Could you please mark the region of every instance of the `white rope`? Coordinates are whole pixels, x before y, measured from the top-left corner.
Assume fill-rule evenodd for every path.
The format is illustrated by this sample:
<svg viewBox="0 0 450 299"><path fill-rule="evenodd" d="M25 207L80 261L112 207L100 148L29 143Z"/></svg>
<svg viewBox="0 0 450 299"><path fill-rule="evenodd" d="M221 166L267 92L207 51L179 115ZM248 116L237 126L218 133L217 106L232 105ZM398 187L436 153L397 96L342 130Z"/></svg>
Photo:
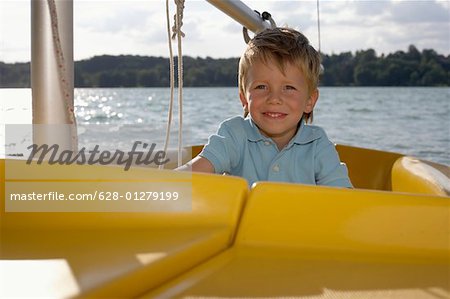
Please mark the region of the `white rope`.
<svg viewBox="0 0 450 299"><path fill-rule="evenodd" d="M173 111L174 93L174 60L172 46L171 36L169 10L169 0L166 0L166 12L167 32L168 36L169 56L170 79L170 96L168 116L167 126L166 131L166 135L164 147L164 153L167 153L168 145L169 144L171 127ZM161 164L158 169L163 169L165 164Z"/></svg>
<svg viewBox="0 0 450 299"><path fill-rule="evenodd" d="M173 32L173 37L176 35L178 39L177 41L178 47L178 106L179 112L178 145L178 166L179 168L182 164L182 116L183 82L183 64L182 47L182 43L181 39L185 36L181 29L183 24L182 20L183 16L184 4L185 0L175 0L176 5L177 7L177 11L175 17L175 24L173 29L174 33Z"/></svg>
<svg viewBox="0 0 450 299"><path fill-rule="evenodd" d="M77 150L78 141L76 121L74 110L74 105L70 96L71 94L70 88L68 80L66 76L66 65L64 55L61 44L58 23L58 18L57 13L56 4L54 0L47 0L51 22L51 27L55 53L56 59L57 61L58 73L63 94L65 108L68 114L68 119L66 119L71 127L72 149L75 153Z"/></svg>
<svg viewBox="0 0 450 299"><path fill-rule="evenodd" d="M181 31L181 28L183 24L182 19L183 19L184 5L185 0L174 0L174 1L176 5L176 13L174 16L174 25L172 28L173 33L172 35L172 39L174 39L177 35L183 37L186 35Z"/></svg>
<svg viewBox="0 0 450 299"><path fill-rule="evenodd" d="M317 21L318 37L318 52L321 53L321 38L320 21L320 15L319 4L319 0L316 0L317 10Z"/></svg>
<svg viewBox="0 0 450 299"><path fill-rule="evenodd" d="M169 1L166 0L166 11L167 27L169 48L170 58L169 56L170 70L170 96L169 111L165 143L164 148L164 152L167 152L167 150L170 138L170 134L173 110L174 92L174 60L171 39L177 37L178 51L178 103L179 109L178 118L179 122L178 135L178 167L182 165L182 112L183 80L183 66L182 45L181 38L186 35L181 31L184 6L184 0L175 0L176 8L176 12L174 16L174 25L172 28L172 35L171 37L169 10ZM164 165L160 165L159 169L164 168Z"/></svg>
<svg viewBox="0 0 450 299"><path fill-rule="evenodd" d="M318 52L320 56L322 54L321 49L321 31L320 20L320 16L319 1L321 0L316 0L317 8L317 20L318 38ZM322 63L320 65L320 73L321 75L325 72L324 67Z"/></svg>

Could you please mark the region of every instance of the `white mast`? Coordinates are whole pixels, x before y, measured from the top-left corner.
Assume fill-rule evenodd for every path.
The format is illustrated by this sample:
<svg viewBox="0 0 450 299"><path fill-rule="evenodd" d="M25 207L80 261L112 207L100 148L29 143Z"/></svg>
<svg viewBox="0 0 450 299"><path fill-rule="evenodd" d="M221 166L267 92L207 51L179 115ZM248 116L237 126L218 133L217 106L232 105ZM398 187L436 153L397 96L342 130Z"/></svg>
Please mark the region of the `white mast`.
<svg viewBox="0 0 450 299"><path fill-rule="evenodd" d="M265 29L271 28L271 24L265 21L254 11L242 2L235 0L206 0L211 4L225 13L231 17L236 21L251 31L257 33Z"/></svg>
<svg viewBox="0 0 450 299"><path fill-rule="evenodd" d="M75 121L73 111L74 66L73 57L73 0L31 0L31 77L33 116L33 144L59 144L60 148L76 150L77 144ZM57 124L60 126L35 126L38 124Z"/></svg>

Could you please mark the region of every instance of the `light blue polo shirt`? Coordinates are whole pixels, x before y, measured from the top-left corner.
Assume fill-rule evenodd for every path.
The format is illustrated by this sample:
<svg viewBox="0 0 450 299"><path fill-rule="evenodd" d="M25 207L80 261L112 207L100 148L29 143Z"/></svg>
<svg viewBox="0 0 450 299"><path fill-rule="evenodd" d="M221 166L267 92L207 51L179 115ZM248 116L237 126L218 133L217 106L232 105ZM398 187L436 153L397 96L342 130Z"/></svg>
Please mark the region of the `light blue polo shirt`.
<svg viewBox="0 0 450 299"><path fill-rule="evenodd" d="M341 163L334 145L327 137L323 129L317 126L307 125L302 121L299 130L292 140L280 151L273 140L262 135L257 127L250 117L244 118L238 116L226 120L221 123L217 133L211 136L200 155L210 161L213 165L216 173L221 174L226 173L247 179L250 186L256 181L273 181L345 187L352 187L346 165Z"/></svg>

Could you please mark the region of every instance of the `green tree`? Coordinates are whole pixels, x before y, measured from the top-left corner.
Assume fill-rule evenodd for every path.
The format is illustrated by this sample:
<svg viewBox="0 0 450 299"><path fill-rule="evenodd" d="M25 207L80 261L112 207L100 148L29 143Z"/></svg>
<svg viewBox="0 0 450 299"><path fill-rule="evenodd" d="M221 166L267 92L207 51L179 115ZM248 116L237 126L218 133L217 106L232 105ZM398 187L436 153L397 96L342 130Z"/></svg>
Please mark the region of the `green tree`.
<svg viewBox="0 0 450 299"><path fill-rule="evenodd" d="M322 63L325 70L320 79L320 85L325 86L440 86L450 86L450 55L444 56L431 49L418 50L414 45L410 45L406 52L400 51L378 57L374 49L361 50L354 53L348 52L330 55L322 54ZM102 55L75 62L75 87L131 87L135 86L152 87L169 87L169 62L167 58L130 55L113 56L109 55ZM237 78L238 58L216 59L184 56L184 86L237 86ZM18 63L10 64L0 62L0 87L30 87L30 63ZM177 70L175 70L175 79L177 79Z"/></svg>

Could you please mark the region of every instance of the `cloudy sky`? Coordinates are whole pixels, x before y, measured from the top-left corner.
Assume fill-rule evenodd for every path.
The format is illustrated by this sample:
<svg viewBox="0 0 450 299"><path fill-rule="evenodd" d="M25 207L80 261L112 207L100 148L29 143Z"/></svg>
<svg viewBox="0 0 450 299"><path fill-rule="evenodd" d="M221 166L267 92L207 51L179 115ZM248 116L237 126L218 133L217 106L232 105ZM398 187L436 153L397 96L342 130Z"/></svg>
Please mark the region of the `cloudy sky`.
<svg viewBox="0 0 450 299"><path fill-rule="evenodd" d="M321 41L322 51L327 54L373 48L378 54L406 50L411 43L420 49L431 48L442 54L450 54L450 0L380 0L372 1L320 0L321 30ZM85 59L95 55L108 54L114 55L123 54L158 56L168 56L165 10L165 0L129 0L125 1L113 0L74 0L74 55L76 60ZM243 50L245 45L242 37L241 26L204 0L186 0L183 30L186 36L183 42L183 51L185 55L218 58L239 56ZM0 0L0 61L9 62L30 61L30 0ZM316 0L290 1L257 1L243 0L251 9L270 12L278 25L287 25L303 31L310 39L314 46L318 45Z"/></svg>

